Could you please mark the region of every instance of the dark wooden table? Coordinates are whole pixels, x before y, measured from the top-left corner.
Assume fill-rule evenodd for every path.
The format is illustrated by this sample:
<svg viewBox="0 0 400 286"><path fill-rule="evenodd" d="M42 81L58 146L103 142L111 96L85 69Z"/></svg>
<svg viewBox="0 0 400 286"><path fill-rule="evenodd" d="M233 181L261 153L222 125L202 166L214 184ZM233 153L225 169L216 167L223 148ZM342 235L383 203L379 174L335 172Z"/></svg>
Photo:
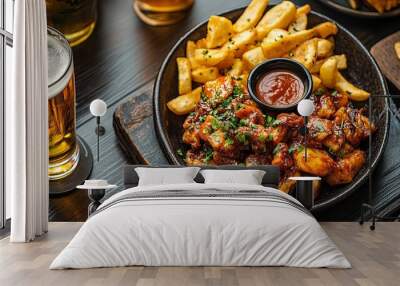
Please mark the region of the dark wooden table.
<svg viewBox="0 0 400 286"><path fill-rule="evenodd" d="M188 17L178 24L166 27L151 27L144 24L138 19L132 11L132 0L100 0L98 10L98 21L93 35L84 43L73 49L76 76L77 96L77 127L78 133L95 150L96 145L95 126L95 121L89 112L89 103L99 97L107 102L109 110L102 122L106 129L106 134L101 139L101 162L95 162L91 177L95 179L105 179L113 184L122 185L122 166L127 163L131 163L120 148L112 126L112 120L115 109L129 96L151 95L153 84L157 71L168 51L180 37L189 29L214 14L218 14L228 10L246 5L250 1L246 0L225 1L221 0L196 0L195 4ZM380 39L400 29L400 19L372 20L365 20L348 17L326 8L316 1L294 1L299 5L307 3L311 4L313 9L322 13L334 19L351 31L369 48ZM51 221L84 221L87 217L87 207L89 202L86 191L77 190L65 195L50 198L50 208L49 217ZM396 88L391 87L391 93L400 93ZM344 214L340 219L351 219ZM322 215L320 219L330 219Z"/></svg>

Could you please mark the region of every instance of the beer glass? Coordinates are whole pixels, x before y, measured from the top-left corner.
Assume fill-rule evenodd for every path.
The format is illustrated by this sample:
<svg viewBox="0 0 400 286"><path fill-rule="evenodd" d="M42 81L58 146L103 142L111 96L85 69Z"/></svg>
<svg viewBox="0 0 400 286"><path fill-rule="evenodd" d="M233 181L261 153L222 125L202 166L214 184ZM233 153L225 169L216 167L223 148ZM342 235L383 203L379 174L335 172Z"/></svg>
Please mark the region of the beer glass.
<svg viewBox="0 0 400 286"><path fill-rule="evenodd" d="M97 0L46 0L47 16L48 25L63 33L68 40L71 46L75 46L86 40L90 36L94 29L97 17Z"/></svg>
<svg viewBox="0 0 400 286"><path fill-rule="evenodd" d="M155 26L167 25L175 23L181 20L186 16L187 10L191 8L194 0L133 0L133 6L134 10L140 19L146 23L150 25Z"/></svg>
<svg viewBox="0 0 400 286"><path fill-rule="evenodd" d="M76 138L76 99L74 71L72 55L72 51L65 37L59 32L49 27L48 30L48 122L49 148L49 167L48 172L50 180L56 180L68 176L77 166L79 159L79 148Z"/></svg>

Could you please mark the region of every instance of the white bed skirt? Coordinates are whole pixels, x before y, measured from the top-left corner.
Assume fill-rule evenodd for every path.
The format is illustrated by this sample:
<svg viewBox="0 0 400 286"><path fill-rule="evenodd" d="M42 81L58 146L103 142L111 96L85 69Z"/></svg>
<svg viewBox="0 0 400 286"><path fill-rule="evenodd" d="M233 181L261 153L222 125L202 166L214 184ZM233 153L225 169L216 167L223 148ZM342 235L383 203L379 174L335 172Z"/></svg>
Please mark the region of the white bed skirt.
<svg viewBox="0 0 400 286"><path fill-rule="evenodd" d="M109 267L137 265L154 266L277 266L351 268L350 264L312 216L288 204L260 199L250 198L155 198L114 202L129 193L159 190L202 190L211 188L218 190L262 190L300 204L289 196L275 189L248 185L220 185L188 184L186 185L137 187L122 192L112 197L102 205L103 209L87 221L69 244L51 264L50 269Z"/></svg>

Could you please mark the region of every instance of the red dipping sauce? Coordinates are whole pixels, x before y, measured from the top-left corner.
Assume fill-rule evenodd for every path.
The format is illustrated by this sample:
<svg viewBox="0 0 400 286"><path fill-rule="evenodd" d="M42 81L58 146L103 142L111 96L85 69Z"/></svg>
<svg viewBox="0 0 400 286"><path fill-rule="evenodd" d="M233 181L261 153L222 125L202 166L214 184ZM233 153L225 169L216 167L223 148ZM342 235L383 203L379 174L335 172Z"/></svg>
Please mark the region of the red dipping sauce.
<svg viewBox="0 0 400 286"><path fill-rule="evenodd" d="M256 85L256 95L258 99L265 103L269 105L278 106L286 106L295 103L302 97L304 93L305 87L301 79L295 74L289 71L285 70L275 70L265 74L261 76Z"/></svg>

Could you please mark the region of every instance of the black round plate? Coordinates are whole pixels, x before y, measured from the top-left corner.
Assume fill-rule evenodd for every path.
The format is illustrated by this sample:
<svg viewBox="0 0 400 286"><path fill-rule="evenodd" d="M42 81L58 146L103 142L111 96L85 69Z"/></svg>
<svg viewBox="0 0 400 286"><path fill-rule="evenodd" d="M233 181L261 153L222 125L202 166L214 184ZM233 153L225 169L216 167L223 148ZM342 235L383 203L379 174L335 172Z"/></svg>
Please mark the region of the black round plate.
<svg viewBox="0 0 400 286"><path fill-rule="evenodd" d="M153 99L155 127L160 144L169 160L172 164L181 165L185 164L182 157L178 155L177 150L187 148L181 139L183 131L182 124L186 116L177 116L168 110L166 103L178 95L178 87L176 58L185 56L186 42L190 40L197 40L204 37L207 31L207 20L191 30L178 41L168 54L161 67L154 86L154 94ZM348 69L343 73L351 82L374 94L386 95L388 93L386 83L374 60L366 49L356 37L340 25L336 23L339 31L335 38L336 39L335 54L346 53L348 60ZM324 185L320 195L314 206L313 210L318 211L333 205L353 193L368 177L368 165L366 164L355 177L352 183L338 187L332 188ZM372 110L378 112L384 111L383 116L376 124L378 130L374 135L372 147L371 161L374 168L382 154L387 140L389 123L389 117L386 98L380 97L373 100ZM328 21L335 22L330 18L312 11L309 16L309 28L323 22ZM240 16L245 8L240 8L220 15L234 20ZM365 150L369 149L364 145Z"/></svg>
<svg viewBox="0 0 400 286"><path fill-rule="evenodd" d="M317 0L327 6L345 14L352 16L355 16L361 18L389 18L393 17L400 16L400 6L390 11L382 13L383 14L379 13L372 8L367 7L364 3L361 3L359 9L352 9L347 2L347 0Z"/></svg>

